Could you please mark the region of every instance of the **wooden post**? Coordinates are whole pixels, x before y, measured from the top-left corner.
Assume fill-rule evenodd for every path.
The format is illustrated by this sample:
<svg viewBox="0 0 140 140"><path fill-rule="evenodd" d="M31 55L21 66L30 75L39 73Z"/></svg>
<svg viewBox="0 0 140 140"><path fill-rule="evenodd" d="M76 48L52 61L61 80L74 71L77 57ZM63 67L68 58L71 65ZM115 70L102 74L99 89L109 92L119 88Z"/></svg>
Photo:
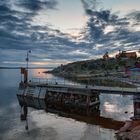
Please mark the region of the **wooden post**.
<svg viewBox="0 0 140 140"><path fill-rule="evenodd" d="M21 86L22 84L27 84L28 83L28 70L26 68L21 68ZM23 79L22 79L22 75L23 75ZM24 80L22 81L22 80Z"/></svg>
<svg viewBox="0 0 140 140"><path fill-rule="evenodd" d="M26 83L27 85L28 81L28 70L25 70L24 73L24 83Z"/></svg>

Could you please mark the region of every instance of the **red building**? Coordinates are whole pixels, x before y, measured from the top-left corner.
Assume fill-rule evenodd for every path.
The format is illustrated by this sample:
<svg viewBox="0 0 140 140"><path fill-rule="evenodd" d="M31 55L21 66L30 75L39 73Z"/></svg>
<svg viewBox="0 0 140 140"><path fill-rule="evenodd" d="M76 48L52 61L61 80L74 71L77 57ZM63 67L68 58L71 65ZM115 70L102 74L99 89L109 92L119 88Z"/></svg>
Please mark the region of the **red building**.
<svg viewBox="0 0 140 140"><path fill-rule="evenodd" d="M120 53L116 55L116 58L137 58L137 56L136 52L131 52L121 51L123 52L118 52Z"/></svg>

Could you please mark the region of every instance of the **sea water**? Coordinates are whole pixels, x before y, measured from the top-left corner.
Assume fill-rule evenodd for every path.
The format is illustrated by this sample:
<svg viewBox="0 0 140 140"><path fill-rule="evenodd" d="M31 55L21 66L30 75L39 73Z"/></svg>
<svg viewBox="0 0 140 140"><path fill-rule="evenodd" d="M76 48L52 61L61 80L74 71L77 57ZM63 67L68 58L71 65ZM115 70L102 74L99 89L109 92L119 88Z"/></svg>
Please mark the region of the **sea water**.
<svg viewBox="0 0 140 140"><path fill-rule="evenodd" d="M104 94L100 94L100 109L99 118L101 117L105 118L105 122L99 122L97 117L98 122L89 123L91 122L88 117L83 120L77 118L65 117L60 116L56 114L51 113L47 113L43 110L37 110L30 108L28 114L28 125L29 127L28 132L25 128L26 122L20 122L20 115L21 109L18 102L16 95L18 91L19 82L20 82L22 78L20 74L20 69L0 69L0 140L40 140L115 140L115 130L108 128L107 124L112 122L107 120L122 121L129 120L133 116L134 112L133 105L133 97L128 95L122 96L123 95ZM72 82L60 77L53 76L52 74L48 74L42 73L48 69L29 69L29 78L31 81L36 80L38 81L43 80L55 81L67 83L72 83ZM95 118L90 118L93 119Z"/></svg>

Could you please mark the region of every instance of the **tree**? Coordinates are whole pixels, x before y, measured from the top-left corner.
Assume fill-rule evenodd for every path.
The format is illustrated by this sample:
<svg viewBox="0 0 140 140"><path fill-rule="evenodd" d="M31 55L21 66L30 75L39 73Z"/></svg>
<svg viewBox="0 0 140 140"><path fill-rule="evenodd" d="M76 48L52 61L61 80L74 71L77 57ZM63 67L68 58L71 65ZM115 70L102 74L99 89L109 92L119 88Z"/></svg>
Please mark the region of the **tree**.
<svg viewBox="0 0 140 140"><path fill-rule="evenodd" d="M109 55L107 51L103 56L103 59L106 60L109 58Z"/></svg>
<svg viewBox="0 0 140 140"><path fill-rule="evenodd" d="M126 62L123 60L121 60L117 63L119 63L119 66L126 66Z"/></svg>

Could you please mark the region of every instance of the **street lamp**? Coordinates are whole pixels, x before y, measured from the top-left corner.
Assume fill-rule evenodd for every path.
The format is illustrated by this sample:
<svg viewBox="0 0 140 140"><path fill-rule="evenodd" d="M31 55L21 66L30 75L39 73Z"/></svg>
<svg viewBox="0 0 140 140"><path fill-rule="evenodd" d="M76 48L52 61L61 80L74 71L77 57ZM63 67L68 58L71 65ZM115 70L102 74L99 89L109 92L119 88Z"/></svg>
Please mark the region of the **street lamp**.
<svg viewBox="0 0 140 140"><path fill-rule="evenodd" d="M26 69L28 70L29 57L29 53L31 53L31 50L29 50L27 51L26 62L27 62Z"/></svg>
<svg viewBox="0 0 140 140"><path fill-rule="evenodd" d="M31 53L31 50L29 50L27 51L26 62L27 62L26 69L25 77L25 81L28 82L28 69L29 57L29 53Z"/></svg>

